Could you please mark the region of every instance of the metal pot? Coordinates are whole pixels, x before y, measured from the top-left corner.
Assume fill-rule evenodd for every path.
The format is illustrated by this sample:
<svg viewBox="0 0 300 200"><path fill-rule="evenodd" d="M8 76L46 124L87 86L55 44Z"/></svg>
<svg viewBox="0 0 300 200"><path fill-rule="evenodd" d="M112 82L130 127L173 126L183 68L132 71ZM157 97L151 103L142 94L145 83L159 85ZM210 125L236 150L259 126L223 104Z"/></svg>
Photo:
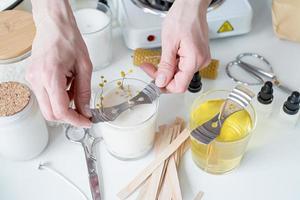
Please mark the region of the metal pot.
<svg viewBox="0 0 300 200"><path fill-rule="evenodd" d="M134 4L143 10L144 12L158 15L163 16L164 16L168 13L167 12L171 7L175 0L131 0ZM212 1L208 9L208 12L216 8L222 4L225 0L212 0Z"/></svg>

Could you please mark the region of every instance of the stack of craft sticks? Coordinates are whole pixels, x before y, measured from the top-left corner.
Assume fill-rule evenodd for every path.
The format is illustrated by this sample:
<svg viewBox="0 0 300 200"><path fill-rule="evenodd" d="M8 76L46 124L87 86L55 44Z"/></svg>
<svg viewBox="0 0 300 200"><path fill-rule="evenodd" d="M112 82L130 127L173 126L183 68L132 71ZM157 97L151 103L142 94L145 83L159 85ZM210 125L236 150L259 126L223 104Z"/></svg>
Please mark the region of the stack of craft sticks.
<svg viewBox="0 0 300 200"><path fill-rule="evenodd" d="M185 145L181 145L176 151L158 167L146 181L140 190L139 195L137 199L144 200L153 200L157 199L168 200L174 199L175 200L181 200L182 198L177 171L178 166L182 155L189 146L186 140ZM172 125L164 125L160 127L157 136L156 143L154 149L156 156L165 148L180 134L184 127L184 121L178 118Z"/></svg>
<svg viewBox="0 0 300 200"><path fill-rule="evenodd" d="M118 193L118 197L123 200L133 193L138 187L140 188L137 199L140 200L182 200L182 196L178 177L177 168L179 166L180 160L183 155L190 146L189 140L188 139L189 133L187 129L184 129L184 120L177 118L173 124L167 125L163 125L159 127L159 131L156 135L156 140L154 150L156 155L156 159L147 167L131 182L121 191ZM196 199L201 199L198 193L198 198Z"/></svg>

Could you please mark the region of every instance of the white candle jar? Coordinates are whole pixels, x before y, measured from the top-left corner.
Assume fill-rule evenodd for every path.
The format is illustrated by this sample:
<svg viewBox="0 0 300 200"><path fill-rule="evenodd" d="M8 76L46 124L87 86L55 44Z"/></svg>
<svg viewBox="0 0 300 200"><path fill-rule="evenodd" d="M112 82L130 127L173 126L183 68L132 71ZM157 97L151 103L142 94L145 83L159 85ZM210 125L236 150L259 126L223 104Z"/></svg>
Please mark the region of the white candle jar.
<svg viewBox="0 0 300 200"><path fill-rule="evenodd" d="M107 66L111 63L112 57L112 15L110 10L105 4L95 1L81 1L76 4L76 8L74 12L75 18L79 29L82 35L88 50L89 54L93 67L93 71L99 70Z"/></svg>
<svg viewBox="0 0 300 200"><path fill-rule="evenodd" d="M28 87L18 82L5 82L0 84L0 92L1 96L0 101L0 155L13 160L29 160L34 158L42 152L47 145L48 141L48 132L45 121L41 114L35 97Z"/></svg>
<svg viewBox="0 0 300 200"><path fill-rule="evenodd" d="M157 99L150 104L146 104L138 105L124 112L115 120L111 122L101 122L93 125L94 133L99 137L103 137L104 141L109 152L118 158L124 160L135 159L147 154L152 149L154 142L157 123L157 112L159 104L159 100ZM100 89L95 99L95 106L99 107L102 103L102 107L107 107L117 105L128 100L137 94L146 87L147 83L137 79L128 79L126 78L113 81L104 85L103 89ZM123 83L123 89L120 88L121 84L119 83ZM101 96L104 102L100 103ZM154 94L149 94L150 96Z"/></svg>

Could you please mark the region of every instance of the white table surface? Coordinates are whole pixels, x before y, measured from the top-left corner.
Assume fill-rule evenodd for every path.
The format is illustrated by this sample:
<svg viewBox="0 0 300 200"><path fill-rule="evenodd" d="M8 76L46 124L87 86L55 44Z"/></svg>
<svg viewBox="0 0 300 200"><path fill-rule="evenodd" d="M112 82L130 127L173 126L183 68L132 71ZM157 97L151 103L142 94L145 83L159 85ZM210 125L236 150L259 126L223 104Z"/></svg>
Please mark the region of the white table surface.
<svg viewBox="0 0 300 200"><path fill-rule="evenodd" d="M197 168L191 160L190 152L186 153L180 166L179 170L181 186L184 200L191 200L199 190L204 191L204 200L218 200L222 199L239 200L264 200L268 199L277 200L296 200L300 198L300 174L298 170L300 163L300 124L297 128L287 127L282 124L278 115L279 109L287 95L275 89L275 108L271 118L261 121L253 135L246 154L239 168L226 175L210 175ZM66 140L61 128L50 128L50 141L46 150L36 159L24 162L13 162L0 158L0 200L47 200L62 199L82 200L80 195L57 177L46 171L41 171L37 169L39 162L50 162L53 167L61 172L79 186L86 194L90 195L87 175L83 152L80 146ZM235 84L224 74L224 65L241 52L256 52L265 56L272 64L276 72L284 82L295 89L299 89L300 83L299 75L300 71L300 44L279 40L274 36L271 23L270 0L250 0L254 10L253 30L248 35L211 41L211 47L212 57L219 59L221 63L220 75L217 81L204 81L204 89L222 88L229 89ZM105 200L117 200L116 193L124 186L142 169L153 159L152 153L140 160L127 162L118 160L107 153L104 146L100 144L100 158L103 172ZM119 76L120 70L132 68L131 51L126 48L120 35L120 31L116 29L114 44L114 62L106 69L93 74L93 86L97 85L100 75L104 75L110 80ZM182 95L166 95L161 97L161 102L159 112L159 124L170 122L177 116L184 116ZM148 79L139 69L134 68L133 77ZM20 64L25 66L27 62Z"/></svg>

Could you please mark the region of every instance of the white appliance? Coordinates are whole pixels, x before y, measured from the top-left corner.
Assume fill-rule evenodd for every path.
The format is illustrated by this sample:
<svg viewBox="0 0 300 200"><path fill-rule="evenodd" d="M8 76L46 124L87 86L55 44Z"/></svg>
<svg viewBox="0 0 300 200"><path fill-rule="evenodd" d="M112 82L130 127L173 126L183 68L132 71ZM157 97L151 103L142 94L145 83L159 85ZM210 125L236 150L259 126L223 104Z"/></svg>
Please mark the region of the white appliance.
<svg viewBox="0 0 300 200"><path fill-rule="evenodd" d="M125 42L128 48L132 49L141 48L155 48L161 46L161 24L167 11L158 11L150 7L152 6L140 2L145 2L145 0L119 0L118 16L118 20L121 26ZM211 39L220 38L244 34L249 32L251 29L251 25L253 12L248 0L215 0L213 5L208 9L207 18L209 29L209 35Z"/></svg>

